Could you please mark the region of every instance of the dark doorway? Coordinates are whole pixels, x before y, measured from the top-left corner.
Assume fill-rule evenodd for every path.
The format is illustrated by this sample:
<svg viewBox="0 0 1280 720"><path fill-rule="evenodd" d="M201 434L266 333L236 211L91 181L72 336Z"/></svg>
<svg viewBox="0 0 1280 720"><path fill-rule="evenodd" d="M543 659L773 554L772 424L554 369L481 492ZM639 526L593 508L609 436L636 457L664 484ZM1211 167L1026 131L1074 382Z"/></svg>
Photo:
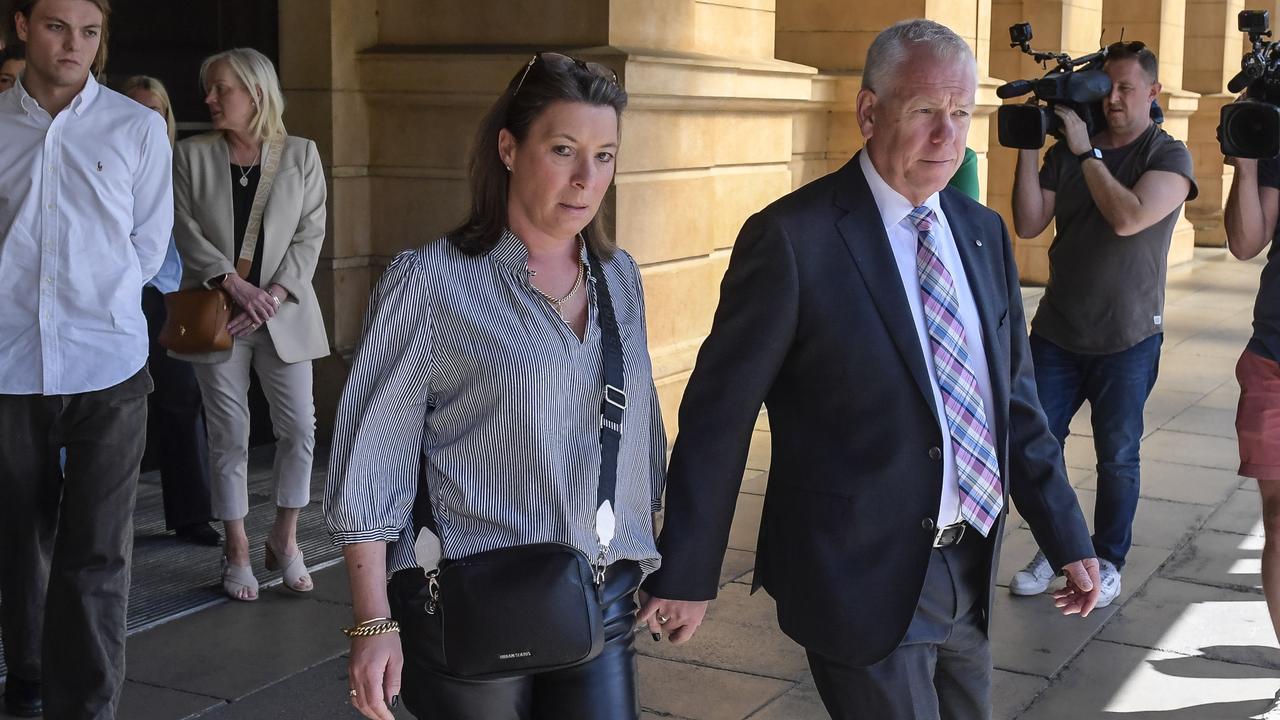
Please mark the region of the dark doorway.
<svg viewBox="0 0 1280 720"><path fill-rule="evenodd" d="M214 53L235 47L254 47L278 64L278 0L119 0L113 2L105 83L116 87L129 76L143 74L159 78L170 92L182 136L209 127L198 79L198 70L203 59ZM14 0L0 0L0 44L17 42L12 25Z"/></svg>
<svg viewBox="0 0 1280 720"><path fill-rule="evenodd" d="M202 60L215 52L236 47L254 47L278 63L278 0L128 0L114 4L111 26L107 84L116 85L131 75L144 74L159 78L166 86L171 96L182 136L207 128L208 117L203 102L197 74Z"/></svg>

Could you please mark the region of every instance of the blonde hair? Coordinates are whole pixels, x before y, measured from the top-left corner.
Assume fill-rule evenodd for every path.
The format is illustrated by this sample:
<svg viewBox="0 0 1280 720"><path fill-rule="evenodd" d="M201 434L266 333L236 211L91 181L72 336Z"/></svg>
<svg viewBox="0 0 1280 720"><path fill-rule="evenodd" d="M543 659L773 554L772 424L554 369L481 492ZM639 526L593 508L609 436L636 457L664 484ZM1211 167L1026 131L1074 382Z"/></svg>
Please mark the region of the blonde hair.
<svg viewBox="0 0 1280 720"><path fill-rule="evenodd" d="M169 96L164 86L158 79L143 75L129 77L122 85L120 89L121 94L127 95L136 90L148 91L155 94L159 99L163 107L162 115L165 119L171 146L176 140L176 119L172 109L172 104Z"/></svg>
<svg viewBox="0 0 1280 720"><path fill-rule="evenodd" d="M212 55L203 61L199 74L203 92L208 93L208 75L211 68L219 62L225 62L249 93L254 103L255 111L249 123L249 130L260 142L273 139L287 133L283 122L284 102L277 73L270 59L257 50L250 48L236 48Z"/></svg>

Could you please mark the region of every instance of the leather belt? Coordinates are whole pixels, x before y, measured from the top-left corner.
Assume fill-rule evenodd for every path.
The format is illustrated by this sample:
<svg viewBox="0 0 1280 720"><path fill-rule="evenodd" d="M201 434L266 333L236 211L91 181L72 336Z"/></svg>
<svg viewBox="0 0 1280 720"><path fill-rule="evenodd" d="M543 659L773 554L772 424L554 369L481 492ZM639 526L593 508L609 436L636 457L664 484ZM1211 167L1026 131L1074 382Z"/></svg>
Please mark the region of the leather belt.
<svg viewBox="0 0 1280 720"><path fill-rule="evenodd" d="M936 530L932 546L934 548L943 548L952 546L958 544L961 540L965 533L966 527L966 523L961 521Z"/></svg>

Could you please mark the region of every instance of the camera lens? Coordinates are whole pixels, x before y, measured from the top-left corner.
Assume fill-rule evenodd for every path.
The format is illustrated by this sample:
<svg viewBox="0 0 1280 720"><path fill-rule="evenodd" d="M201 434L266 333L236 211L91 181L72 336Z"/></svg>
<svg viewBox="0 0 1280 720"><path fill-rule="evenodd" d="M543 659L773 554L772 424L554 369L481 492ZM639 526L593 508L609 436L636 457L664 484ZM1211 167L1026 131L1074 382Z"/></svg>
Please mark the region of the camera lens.
<svg viewBox="0 0 1280 720"><path fill-rule="evenodd" d="M1244 101L1227 105L1222 108L1220 119L1220 143L1224 154L1237 157L1252 158L1273 157L1280 153L1280 109L1268 103Z"/></svg>
<svg viewBox="0 0 1280 720"><path fill-rule="evenodd" d="M1056 115L1047 108L1035 105L1003 105L997 111L998 137L1001 145L1012 148L1035 149L1042 147L1052 121L1058 120Z"/></svg>

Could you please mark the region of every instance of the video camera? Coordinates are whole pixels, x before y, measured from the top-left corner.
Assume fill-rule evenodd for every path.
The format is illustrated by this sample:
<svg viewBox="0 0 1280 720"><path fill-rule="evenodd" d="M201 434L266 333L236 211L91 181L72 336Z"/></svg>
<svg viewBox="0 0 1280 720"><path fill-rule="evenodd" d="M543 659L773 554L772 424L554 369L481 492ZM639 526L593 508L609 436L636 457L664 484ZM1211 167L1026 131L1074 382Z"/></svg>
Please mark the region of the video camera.
<svg viewBox="0 0 1280 720"><path fill-rule="evenodd" d="M1111 92L1112 82L1102 68L1106 57L1105 50L1075 58L1063 53L1037 52L1030 47L1032 32L1030 23L1018 23L1009 28L1011 47L1017 47L1043 65L1053 60L1057 65L1038 80L1015 80L996 89L998 97L1005 99L1032 93L1036 99L1046 104L1002 105L997 112L999 143L1007 148L1037 149L1043 146L1047 134L1062 140L1062 123L1052 108L1060 103L1074 110L1084 121L1090 137L1103 129L1106 122L1101 100Z"/></svg>
<svg viewBox="0 0 1280 720"><path fill-rule="evenodd" d="M1246 97L1221 108L1218 137L1223 155L1245 158L1270 158L1280 154L1280 48L1280 43L1262 40L1272 35L1269 26L1269 12L1264 10L1244 10L1238 14L1238 29L1248 34L1252 48L1242 59L1240 72L1232 78L1227 87L1229 92L1236 93L1247 89Z"/></svg>

